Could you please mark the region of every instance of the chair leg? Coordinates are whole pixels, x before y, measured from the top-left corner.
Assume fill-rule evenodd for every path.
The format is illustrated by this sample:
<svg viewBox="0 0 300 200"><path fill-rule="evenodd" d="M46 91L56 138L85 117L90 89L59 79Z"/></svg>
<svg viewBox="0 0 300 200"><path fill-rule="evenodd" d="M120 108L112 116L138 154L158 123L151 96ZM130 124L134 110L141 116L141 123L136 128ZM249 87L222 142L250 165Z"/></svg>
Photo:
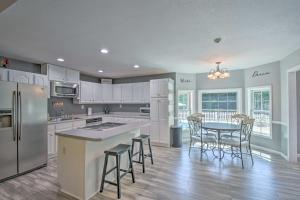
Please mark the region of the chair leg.
<svg viewBox="0 0 300 200"><path fill-rule="evenodd" d="M148 144L150 153L151 163L153 166L153 158L151 145L150 138L148 138Z"/></svg>
<svg viewBox="0 0 300 200"><path fill-rule="evenodd" d="M139 162L141 162L141 155L142 153L141 152L142 142L140 142L139 155Z"/></svg>
<svg viewBox="0 0 300 200"><path fill-rule="evenodd" d="M118 199L122 198L121 197L121 193L120 182L120 157L118 154L116 157L117 172L117 185Z"/></svg>
<svg viewBox="0 0 300 200"><path fill-rule="evenodd" d="M144 174L145 172L145 160L144 153L143 142L140 143L140 148L142 160L143 172Z"/></svg>
<svg viewBox="0 0 300 200"><path fill-rule="evenodd" d="M131 159L133 159L134 149L135 141L133 139L132 141L131 154L132 155Z"/></svg>
<svg viewBox="0 0 300 200"><path fill-rule="evenodd" d="M203 143L201 141L200 154L200 160L202 160L203 147Z"/></svg>
<svg viewBox="0 0 300 200"><path fill-rule="evenodd" d="M105 155L105 160L103 168L102 178L101 182L100 193L102 193L103 192L104 184L106 173L107 164L108 160L108 154Z"/></svg>
<svg viewBox="0 0 300 200"><path fill-rule="evenodd" d="M252 167L254 164L252 153L251 145L249 143L249 150L252 163Z"/></svg>
<svg viewBox="0 0 300 200"><path fill-rule="evenodd" d="M133 183L135 183L135 179L133 167L131 155L130 151L128 150L129 163L130 171L131 175L132 173L132 179Z"/></svg>
<svg viewBox="0 0 300 200"><path fill-rule="evenodd" d="M242 165L242 169L244 169L243 157L242 152L242 146L240 146L240 153Z"/></svg>
<svg viewBox="0 0 300 200"><path fill-rule="evenodd" d="M190 139L189 154L189 158L190 156L191 149L192 143L192 139Z"/></svg>

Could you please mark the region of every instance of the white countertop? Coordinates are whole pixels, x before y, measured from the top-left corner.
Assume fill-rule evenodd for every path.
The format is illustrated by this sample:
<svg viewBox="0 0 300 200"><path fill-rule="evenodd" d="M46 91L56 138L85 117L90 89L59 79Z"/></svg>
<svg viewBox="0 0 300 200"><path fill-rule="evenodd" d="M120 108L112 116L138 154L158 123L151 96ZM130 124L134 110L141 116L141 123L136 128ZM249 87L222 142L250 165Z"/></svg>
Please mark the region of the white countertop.
<svg viewBox="0 0 300 200"><path fill-rule="evenodd" d="M49 126L50 125L52 124L65 123L71 122L84 120L99 117L112 117L129 118L147 119L150 119L150 115L146 115L138 112L114 112L109 114L99 113L95 113L91 115L81 114L73 115L74 119L58 121L48 121Z"/></svg>
<svg viewBox="0 0 300 200"><path fill-rule="evenodd" d="M136 122L129 122L124 125L103 130L96 130L81 128L71 130L67 131L56 132L55 134L59 136L70 137L72 137L84 140L99 141L104 140L108 138L126 133L135 129L138 129L145 126L149 126L151 124L146 123Z"/></svg>

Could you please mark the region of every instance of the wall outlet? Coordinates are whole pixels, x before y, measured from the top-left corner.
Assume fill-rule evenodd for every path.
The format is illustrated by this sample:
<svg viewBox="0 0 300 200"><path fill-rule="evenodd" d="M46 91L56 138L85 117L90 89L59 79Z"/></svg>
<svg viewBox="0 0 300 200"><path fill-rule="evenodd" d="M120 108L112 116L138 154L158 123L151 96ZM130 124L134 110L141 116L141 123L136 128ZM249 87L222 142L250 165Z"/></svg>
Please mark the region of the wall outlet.
<svg viewBox="0 0 300 200"><path fill-rule="evenodd" d="M122 108L122 104L120 104L119 107Z"/></svg>
<svg viewBox="0 0 300 200"><path fill-rule="evenodd" d="M81 106L82 111L85 107L84 105L81 105Z"/></svg>

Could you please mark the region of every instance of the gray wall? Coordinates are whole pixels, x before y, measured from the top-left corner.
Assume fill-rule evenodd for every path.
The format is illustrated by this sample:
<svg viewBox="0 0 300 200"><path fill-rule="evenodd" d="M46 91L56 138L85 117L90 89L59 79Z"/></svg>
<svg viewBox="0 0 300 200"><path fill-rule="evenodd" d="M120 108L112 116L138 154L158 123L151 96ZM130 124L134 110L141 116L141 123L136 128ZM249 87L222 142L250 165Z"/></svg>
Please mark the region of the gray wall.
<svg viewBox="0 0 300 200"><path fill-rule="evenodd" d="M220 89L237 88L241 88L242 90L242 102L246 102L244 100L244 70L232 70L234 71L230 71L231 76L229 77L231 78L225 79L211 80L207 78L207 73L205 73L197 74L197 82L196 86L197 90L214 89ZM242 104L242 112L246 111L245 110L245 106L246 105ZM196 99L197 99L196 103L198 103L198 93Z"/></svg>
<svg viewBox="0 0 300 200"><path fill-rule="evenodd" d="M152 79L157 79L170 78L174 80L176 82L176 73L167 73L163 74L160 74L144 76L131 77L127 78L123 78L113 79L113 83L115 84L128 83L145 82L150 81ZM176 85L176 83L174 84Z"/></svg>
<svg viewBox="0 0 300 200"><path fill-rule="evenodd" d="M8 67L10 69L23 71L35 73L39 73L40 75L41 71L41 66L40 64L36 64L23 61L12 59L9 58L9 62ZM4 57L0 56L0 60Z"/></svg>
<svg viewBox="0 0 300 200"><path fill-rule="evenodd" d="M281 122L280 124L281 117L280 98L281 98L280 75L280 61L271 63L244 70L245 77L244 75L245 85L245 91L248 88L260 86L271 86L272 88L272 131L272 138L261 137L253 135L252 139L252 143L256 145L262 146L279 152L281 151ZM263 76L259 76L253 77L253 73L257 71L257 72L261 73L270 73ZM247 108L248 100L246 96L245 101L245 110L247 113Z"/></svg>

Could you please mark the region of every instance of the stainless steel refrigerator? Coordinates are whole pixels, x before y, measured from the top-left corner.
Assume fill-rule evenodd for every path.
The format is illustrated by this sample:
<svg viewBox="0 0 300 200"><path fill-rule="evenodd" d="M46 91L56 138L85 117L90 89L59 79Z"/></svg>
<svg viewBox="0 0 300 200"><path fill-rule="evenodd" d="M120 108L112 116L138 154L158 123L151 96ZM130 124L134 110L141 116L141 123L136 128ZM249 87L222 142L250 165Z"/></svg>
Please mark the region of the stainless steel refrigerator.
<svg viewBox="0 0 300 200"><path fill-rule="evenodd" d="M16 176L46 165L47 161L47 93L45 89L39 86L23 84L12 82L4 82L0 81L0 181Z"/></svg>

